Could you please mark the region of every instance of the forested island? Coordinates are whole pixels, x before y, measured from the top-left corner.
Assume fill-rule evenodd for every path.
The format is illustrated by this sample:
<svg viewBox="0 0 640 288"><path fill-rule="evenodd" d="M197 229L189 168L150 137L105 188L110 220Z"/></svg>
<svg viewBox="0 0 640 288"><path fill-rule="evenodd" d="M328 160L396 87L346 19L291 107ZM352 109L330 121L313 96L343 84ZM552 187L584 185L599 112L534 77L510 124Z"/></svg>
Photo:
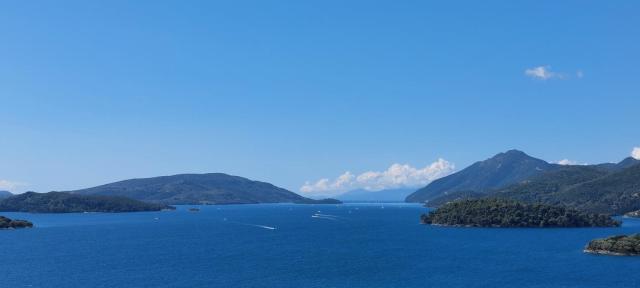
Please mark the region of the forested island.
<svg viewBox="0 0 640 288"><path fill-rule="evenodd" d="M612 236L607 238L601 239L592 240L587 246L584 251L587 253L602 254L606 255L623 256L640 256L640 234L636 234L628 236L624 235Z"/></svg>
<svg viewBox="0 0 640 288"><path fill-rule="evenodd" d="M436 210L421 216L421 222L425 224L448 226L479 227L612 227L621 226L619 222L607 215L584 212L569 208L540 204L531 204L505 199L478 199L474 200L463 200L447 203Z"/></svg>
<svg viewBox="0 0 640 288"><path fill-rule="evenodd" d="M26 228L30 228L34 226L31 222L24 220L15 220L2 216L0 216L0 229L11 229Z"/></svg>
<svg viewBox="0 0 640 288"><path fill-rule="evenodd" d="M90 212L129 212L158 211L166 209L175 209L174 207L163 204L149 203L118 196L86 195L81 195L59 192L40 193L29 192L24 193L0 200L0 212L20 212L43 213L67 213Z"/></svg>

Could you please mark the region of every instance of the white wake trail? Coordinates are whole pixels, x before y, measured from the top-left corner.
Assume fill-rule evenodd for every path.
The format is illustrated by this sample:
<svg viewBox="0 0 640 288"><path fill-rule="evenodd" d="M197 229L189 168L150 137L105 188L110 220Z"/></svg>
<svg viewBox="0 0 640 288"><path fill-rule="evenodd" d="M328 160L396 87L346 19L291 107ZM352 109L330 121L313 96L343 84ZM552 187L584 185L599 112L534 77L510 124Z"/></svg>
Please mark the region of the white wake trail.
<svg viewBox="0 0 640 288"><path fill-rule="evenodd" d="M244 223L233 221L228 221L226 217L222 220L224 221L235 224L241 225L254 227L261 228L269 230L276 230L277 228L275 227L263 225L256 224Z"/></svg>
<svg viewBox="0 0 640 288"><path fill-rule="evenodd" d="M314 218L323 219L335 221L339 221L338 220L337 218L329 217L322 216L318 215L313 215L310 217Z"/></svg>

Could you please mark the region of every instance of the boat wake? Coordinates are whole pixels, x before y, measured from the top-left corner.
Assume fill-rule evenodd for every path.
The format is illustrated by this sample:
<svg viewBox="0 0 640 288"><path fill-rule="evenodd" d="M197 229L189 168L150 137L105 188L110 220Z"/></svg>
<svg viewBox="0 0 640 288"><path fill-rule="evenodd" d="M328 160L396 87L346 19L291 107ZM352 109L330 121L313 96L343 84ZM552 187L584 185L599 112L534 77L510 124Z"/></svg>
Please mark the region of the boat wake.
<svg viewBox="0 0 640 288"><path fill-rule="evenodd" d="M337 221L342 219L342 217L334 215L326 214L316 213L310 216L313 218L324 219L328 220Z"/></svg>
<svg viewBox="0 0 640 288"><path fill-rule="evenodd" d="M226 222L227 222L240 225L261 228L269 230L276 230L277 228L275 227L263 225L246 223L239 222L233 221L228 221L227 218L222 219Z"/></svg>

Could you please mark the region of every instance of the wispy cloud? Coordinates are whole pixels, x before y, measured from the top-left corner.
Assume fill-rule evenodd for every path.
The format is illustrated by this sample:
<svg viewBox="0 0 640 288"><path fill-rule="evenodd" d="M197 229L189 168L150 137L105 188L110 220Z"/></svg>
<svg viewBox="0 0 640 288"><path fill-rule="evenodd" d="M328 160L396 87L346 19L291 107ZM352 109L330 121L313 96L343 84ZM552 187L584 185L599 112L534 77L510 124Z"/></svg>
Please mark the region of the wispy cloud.
<svg viewBox="0 0 640 288"><path fill-rule="evenodd" d="M535 79L546 80L554 78L564 78L564 75L559 73L553 72L551 71L551 67L547 65L548 66L541 66L530 68L525 70L525 75Z"/></svg>
<svg viewBox="0 0 640 288"><path fill-rule="evenodd" d="M634 147L631 153L631 157L636 158L634 159L640 160L640 147Z"/></svg>
<svg viewBox="0 0 640 288"><path fill-rule="evenodd" d="M558 161L557 160L556 164L563 165L588 165L588 163L579 163L578 161L567 159L563 159Z"/></svg>
<svg viewBox="0 0 640 288"><path fill-rule="evenodd" d="M413 167L407 164L394 164L384 171L369 171L356 175L348 171L339 176L333 180L326 178L313 182L306 182L300 189L301 192L310 196L335 196L351 190L359 189L363 189L371 191L377 191L387 189L410 187L418 187L423 186L436 179L450 174L455 168L454 164L443 159L440 159L421 169Z"/></svg>
<svg viewBox="0 0 640 288"><path fill-rule="evenodd" d="M20 187L26 186L29 184L21 182L13 181L8 180L0 179L0 190L5 190L12 191Z"/></svg>
<svg viewBox="0 0 640 288"><path fill-rule="evenodd" d="M556 162L556 163L560 165L576 165L577 163L577 161L567 159L563 159Z"/></svg>
<svg viewBox="0 0 640 288"><path fill-rule="evenodd" d="M570 73L558 72L552 71L551 66L547 65L543 66L539 66L531 68L525 69L524 74L529 77L535 79L542 80L546 80L555 79L564 80L574 78L580 79L584 77L584 73L582 70L578 70L574 73Z"/></svg>

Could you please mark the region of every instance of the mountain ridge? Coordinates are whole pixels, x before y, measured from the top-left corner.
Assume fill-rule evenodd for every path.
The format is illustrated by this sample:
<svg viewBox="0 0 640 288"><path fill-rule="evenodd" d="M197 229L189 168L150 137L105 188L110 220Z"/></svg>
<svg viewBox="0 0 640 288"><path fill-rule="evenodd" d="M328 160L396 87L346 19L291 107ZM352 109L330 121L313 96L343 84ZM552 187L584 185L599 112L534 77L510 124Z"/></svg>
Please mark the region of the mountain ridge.
<svg viewBox="0 0 640 288"><path fill-rule="evenodd" d="M101 185L89 188L70 191L65 191L74 194L123 196L142 201L169 204L242 204L275 203L322 204L336 204L341 203L334 199L315 200L307 198L285 189L266 182L256 181L242 177L221 173L206 173L204 174L181 174L144 178L129 179Z"/></svg>
<svg viewBox="0 0 640 288"><path fill-rule="evenodd" d="M434 181L408 196L405 200L407 202L417 202L422 203L453 192L462 191L474 191L478 193L485 193L494 189L522 181L546 171L557 168L562 165L555 164L551 164L543 160L532 157L521 151L513 149L505 152L499 153L488 159L476 162L462 170Z"/></svg>
<svg viewBox="0 0 640 288"><path fill-rule="evenodd" d="M542 203L550 205L562 205L590 212L616 214L621 214L640 209L640 161L630 157L616 163L608 163L592 165L560 165L521 181L487 191L465 190L449 192L429 200L428 206L435 207L459 200L485 198L500 198L509 199L531 203Z"/></svg>
<svg viewBox="0 0 640 288"><path fill-rule="evenodd" d="M14 196L14 194L8 191L2 190L0 190L0 199L8 198L9 197Z"/></svg>

